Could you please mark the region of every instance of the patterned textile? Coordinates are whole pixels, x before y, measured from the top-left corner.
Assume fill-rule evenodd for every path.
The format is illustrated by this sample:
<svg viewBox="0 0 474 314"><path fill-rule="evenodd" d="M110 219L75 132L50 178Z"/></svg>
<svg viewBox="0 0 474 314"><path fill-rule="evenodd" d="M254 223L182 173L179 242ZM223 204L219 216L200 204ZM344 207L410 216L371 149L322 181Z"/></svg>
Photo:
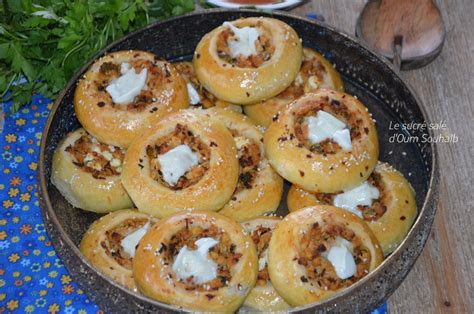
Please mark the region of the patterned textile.
<svg viewBox="0 0 474 314"><path fill-rule="evenodd" d="M99 309L74 282L56 254L44 227L38 202L37 173L39 149L43 127L52 106L51 100L38 96L34 96L32 103L13 115L6 116L3 131L0 136L0 300L0 313L101 313ZM9 104L4 104L4 112L10 112Z"/></svg>

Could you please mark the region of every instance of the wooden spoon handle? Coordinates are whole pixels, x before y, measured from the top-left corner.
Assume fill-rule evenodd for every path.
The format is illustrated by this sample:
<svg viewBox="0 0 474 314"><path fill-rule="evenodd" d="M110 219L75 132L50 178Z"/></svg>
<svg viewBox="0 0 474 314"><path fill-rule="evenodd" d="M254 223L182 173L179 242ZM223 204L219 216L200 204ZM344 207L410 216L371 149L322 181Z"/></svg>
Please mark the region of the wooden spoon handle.
<svg viewBox="0 0 474 314"><path fill-rule="evenodd" d="M369 2L361 15L359 22L360 29L365 40L374 48L386 56L393 58L394 37L401 36L403 47L401 59L408 59L417 58L430 53L438 48L442 43L444 39L444 26L440 12L432 0L378 0Z"/></svg>

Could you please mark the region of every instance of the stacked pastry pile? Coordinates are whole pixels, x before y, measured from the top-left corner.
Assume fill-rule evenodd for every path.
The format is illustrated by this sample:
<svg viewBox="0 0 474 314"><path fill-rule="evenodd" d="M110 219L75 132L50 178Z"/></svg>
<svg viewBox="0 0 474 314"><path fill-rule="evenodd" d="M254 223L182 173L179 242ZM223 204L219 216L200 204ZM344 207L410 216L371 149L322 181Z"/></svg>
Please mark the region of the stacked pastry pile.
<svg viewBox="0 0 474 314"><path fill-rule="evenodd" d="M378 162L379 145L375 125L366 107L355 98L343 92L342 81L330 63L314 50L302 47L300 38L291 27L280 21L268 18L248 18L226 23L204 36L197 47L192 62L169 63L148 52L138 51L113 52L97 60L77 84L74 107L78 118L83 127L69 134L55 151L51 181L74 207L99 213L109 213L92 224L81 242L81 252L97 269L118 283L159 301L195 310L218 311L235 311L244 304L254 310L279 311L322 300L360 280L381 263L383 256L393 251L406 235L416 215L414 192L400 173L387 164ZM283 218L273 216L282 198L284 179L292 185L287 196L289 214Z"/></svg>

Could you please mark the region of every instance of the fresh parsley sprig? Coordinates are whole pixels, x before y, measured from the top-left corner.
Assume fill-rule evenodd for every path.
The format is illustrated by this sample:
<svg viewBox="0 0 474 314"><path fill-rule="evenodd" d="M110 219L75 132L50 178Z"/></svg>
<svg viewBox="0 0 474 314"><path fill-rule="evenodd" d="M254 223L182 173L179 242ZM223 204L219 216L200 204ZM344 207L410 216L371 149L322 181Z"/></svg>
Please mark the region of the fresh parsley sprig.
<svg viewBox="0 0 474 314"><path fill-rule="evenodd" d="M47 97L54 97L63 88L70 77L89 59L104 46L128 33L160 19L185 13L194 10L194 0L112 0L106 1L92 0L0 0L0 102L13 101L11 111L16 111L23 105L31 101L33 93L40 93Z"/></svg>

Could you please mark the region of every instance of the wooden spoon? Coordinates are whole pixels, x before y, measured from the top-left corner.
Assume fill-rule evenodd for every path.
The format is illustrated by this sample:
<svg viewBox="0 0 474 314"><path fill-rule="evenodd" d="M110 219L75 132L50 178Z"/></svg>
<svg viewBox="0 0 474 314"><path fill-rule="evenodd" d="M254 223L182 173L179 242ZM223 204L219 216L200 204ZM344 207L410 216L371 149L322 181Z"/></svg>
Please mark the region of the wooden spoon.
<svg viewBox="0 0 474 314"><path fill-rule="evenodd" d="M439 10L435 3L431 0L371 0L365 6L358 19L356 27L356 35L370 47L386 57L394 61L395 66L404 70L413 69L423 66L434 60L441 50L445 39L445 27Z"/></svg>

